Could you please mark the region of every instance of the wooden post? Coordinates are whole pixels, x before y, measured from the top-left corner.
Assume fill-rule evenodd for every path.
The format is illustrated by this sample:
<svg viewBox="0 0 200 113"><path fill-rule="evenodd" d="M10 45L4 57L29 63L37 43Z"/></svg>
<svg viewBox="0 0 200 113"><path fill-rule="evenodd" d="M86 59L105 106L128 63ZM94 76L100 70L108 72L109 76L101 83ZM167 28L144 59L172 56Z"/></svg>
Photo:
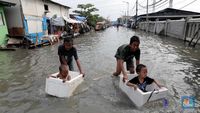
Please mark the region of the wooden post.
<svg viewBox="0 0 200 113"><path fill-rule="evenodd" d="M195 36L194 35L195 25L193 21L192 23L191 36ZM191 38L192 38L193 37L191 37Z"/></svg>
<svg viewBox="0 0 200 113"><path fill-rule="evenodd" d="M168 25L168 21L169 21L167 18L165 25L165 31L164 35L167 36Z"/></svg>
<svg viewBox="0 0 200 113"><path fill-rule="evenodd" d="M188 30L187 37L191 37L191 23L188 22ZM187 39L186 40L187 42Z"/></svg>
<svg viewBox="0 0 200 113"><path fill-rule="evenodd" d="M186 18L185 21L184 25L183 34L184 42L186 42L186 36L187 38L186 34L187 36L186 31L188 34L187 29L187 25L189 18Z"/></svg>
<svg viewBox="0 0 200 113"><path fill-rule="evenodd" d="M200 24L197 23L197 29L198 27L197 32L197 39L193 46L194 48L200 39Z"/></svg>

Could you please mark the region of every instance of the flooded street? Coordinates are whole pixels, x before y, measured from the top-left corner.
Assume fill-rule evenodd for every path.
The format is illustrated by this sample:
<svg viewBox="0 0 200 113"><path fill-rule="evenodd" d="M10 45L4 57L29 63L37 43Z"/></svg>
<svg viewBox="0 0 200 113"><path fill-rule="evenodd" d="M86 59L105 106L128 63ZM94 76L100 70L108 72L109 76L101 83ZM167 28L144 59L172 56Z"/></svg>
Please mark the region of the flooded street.
<svg viewBox="0 0 200 113"><path fill-rule="evenodd" d="M86 75L85 80L78 89L74 92L74 96L70 98L57 98L45 94L45 79L48 75L58 71L59 63L57 52L57 49L61 42L54 45L29 50L25 49L19 49L13 52L0 52L0 113L131 113L135 112L156 113L177 113L181 112L181 105L180 100L181 96L195 96L195 109L189 110L195 113L200 113L200 47L190 48L185 46L182 40L175 39L167 37L162 37L152 34L147 34L141 30L136 32L125 28L120 28L118 32L116 28L110 27L104 31L96 32L91 32L89 33L74 39L74 44L78 51L78 54L83 68ZM148 75L158 80L169 89L169 96L167 97L169 104L167 108L164 108L162 101L158 101L145 104L142 109L137 109L123 92L122 93L118 86L119 81L117 77L111 77L112 73L115 71L116 61L114 57L116 51L119 46L126 43L128 44L131 36L138 35L141 41L140 47L141 51L141 63L147 65L148 71ZM77 69L76 65L73 66L78 70Z"/></svg>

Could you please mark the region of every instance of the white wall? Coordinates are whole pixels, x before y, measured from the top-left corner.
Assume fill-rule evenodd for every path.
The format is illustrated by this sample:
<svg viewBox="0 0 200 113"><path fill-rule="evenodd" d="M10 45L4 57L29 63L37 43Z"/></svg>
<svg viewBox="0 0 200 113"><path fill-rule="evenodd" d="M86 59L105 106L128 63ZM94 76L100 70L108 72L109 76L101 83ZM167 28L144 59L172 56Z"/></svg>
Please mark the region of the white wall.
<svg viewBox="0 0 200 113"><path fill-rule="evenodd" d="M159 21L151 22L147 25L149 25L148 27L148 31L153 32L157 33L155 34L166 35L172 37L174 37L182 39L184 38L184 29L185 21L183 20L170 20L166 21ZM145 30L146 22L140 22L139 24L139 28L143 30Z"/></svg>
<svg viewBox="0 0 200 113"><path fill-rule="evenodd" d="M42 32L42 17L44 16L45 8L44 10L44 5L48 5L49 12L46 16L50 18L54 15L56 14L58 16L62 17L62 15L66 15L65 16L69 14L69 9L67 9L63 6L61 6L57 4L55 4L51 2L44 2L41 0L21 0L22 3L23 13L27 21L29 33L35 33Z"/></svg>
<svg viewBox="0 0 200 113"><path fill-rule="evenodd" d="M166 29L167 33L167 35L171 37L174 37L182 39L184 38L184 29L185 21L183 20L174 21L170 20L172 21L168 21L167 31Z"/></svg>
<svg viewBox="0 0 200 113"><path fill-rule="evenodd" d="M66 8L62 6L59 6L59 5L48 2L49 3L46 3L44 4L48 5L49 9L49 13L47 13L47 17L51 17L56 14L58 14L56 15L62 17L63 16L67 16L68 18L69 14L69 9Z"/></svg>
<svg viewBox="0 0 200 113"><path fill-rule="evenodd" d="M48 7L49 7L49 11L51 11L46 15L49 17L51 17L55 14L57 14L57 16L62 16L61 13L61 11L60 6L59 6L55 4L49 3L47 3Z"/></svg>
<svg viewBox="0 0 200 113"><path fill-rule="evenodd" d="M69 10L67 9L63 6L58 5L51 2L44 2L41 0L21 0L22 2L23 9L24 15L35 16L42 17L44 13L45 9L44 11L44 4L48 5L49 11L49 13L47 13L47 17L51 17L50 18L54 15L57 14L57 16L60 16L65 15L65 16L69 14Z"/></svg>
<svg viewBox="0 0 200 113"><path fill-rule="evenodd" d="M21 0L22 2L22 6L24 15L27 16L37 16L42 17L44 11L43 9L42 11L43 7L39 0Z"/></svg>
<svg viewBox="0 0 200 113"><path fill-rule="evenodd" d="M61 7L61 14L67 17L69 17L69 9L65 8L66 7Z"/></svg>
<svg viewBox="0 0 200 113"><path fill-rule="evenodd" d="M155 26L156 24L155 32L156 34L160 34L164 35L165 21L156 21L156 22ZM163 34L161 33L163 30Z"/></svg>

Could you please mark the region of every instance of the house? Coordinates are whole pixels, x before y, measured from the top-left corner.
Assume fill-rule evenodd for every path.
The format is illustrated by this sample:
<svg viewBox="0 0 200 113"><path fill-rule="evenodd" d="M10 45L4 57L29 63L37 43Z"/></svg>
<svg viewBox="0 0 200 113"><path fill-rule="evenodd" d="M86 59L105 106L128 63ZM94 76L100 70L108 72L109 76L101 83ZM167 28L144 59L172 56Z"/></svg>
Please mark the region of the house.
<svg viewBox="0 0 200 113"><path fill-rule="evenodd" d="M154 13L149 13L148 16L148 20L153 21L160 20L160 21L169 19L172 20L178 20L184 18L191 17L196 18L200 18L200 13L196 12L182 10L171 8L168 8L164 9ZM140 21L146 21L147 15L145 14L138 16L140 19Z"/></svg>
<svg viewBox="0 0 200 113"><path fill-rule="evenodd" d="M61 21L57 18L64 16L68 17L69 13L69 9L70 7L66 5L58 3L53 0L5 0L16 4L16 6L14 7L10 7L5 9L5 14L6 20L8 24L8 28L10 37L20 38L20 37L27 41L36 46L37 45L41 44L41 39L43 36L44 35L48 35L49 30L48 27L50 27L51 19L51 17L54 23L53 25L55 25L55 21L57 20ZM63 19L60 20L63 20L62 24L63 26L64 21Z"/></svg>
<svg viewBox="0 0 200 113"><path fill-rule="evenodd" d="M200 17L200 13L196 12L182 10L170 8L167 8L160 11L153 13L149 13L147 16L146 14L138 16L137 18L139 22L138 23L139 29L155 33L161 35L170 36L168 37L173 37L181 39L185 41L189 41L190 42L189 45L195 46L198 42L200 39Z"/></svg>
<svg viewBox="0 0 200 113"><path fill-rule="evenodd" d="M1 46L5 46L5 45L7 41L7 33L8 35L7 23L5 17L4 11L5 7L10 7L15 5L15 4L8 2L4 1L0 1L0 48Z"/></svg>

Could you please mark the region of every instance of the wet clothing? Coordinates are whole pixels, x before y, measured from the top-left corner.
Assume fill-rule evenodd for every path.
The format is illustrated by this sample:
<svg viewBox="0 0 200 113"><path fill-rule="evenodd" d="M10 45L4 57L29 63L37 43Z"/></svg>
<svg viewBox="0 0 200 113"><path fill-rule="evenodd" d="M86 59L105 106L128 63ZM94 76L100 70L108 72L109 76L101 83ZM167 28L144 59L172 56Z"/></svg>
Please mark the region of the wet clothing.
<svg viewBox="0 0 200 113"><path fill-rule="evenodd" d="M146 86L152 84L154 81L155 80L147 76L146 79L145 77L143 83L140 83L138 75L137 77L135 77L129 81L130 83L135 84L139 87L138 88L145 92L148 92L146 90Z"/></svg>
<svg viewBox="0 0 200 113"><path fill-rule="evenodd" d="M118 61L118 59L123 59L126 63L127 70L130 70L128 69L134 67L133 57L134 59L134 56L136 60L140 60L140 49L139 49L134 52L132 52L130 46L127 44L123 44L125 45L120 46L117 51L115 55L115 57Z"/></svg>
<svg viewBox="0 0 200 113"><path fill-rule="evenodd" d="M78 59L77 51L75 47L70 48L72 49L66 50L64 46L65 45L60 45L58 48L58 53L61 64L63 64L62 59L61 61L61 56L65 56L64 57L69 67L69 70L72 71L74 70L73 65L73 56L75 60L79 60Z"/></svg>

